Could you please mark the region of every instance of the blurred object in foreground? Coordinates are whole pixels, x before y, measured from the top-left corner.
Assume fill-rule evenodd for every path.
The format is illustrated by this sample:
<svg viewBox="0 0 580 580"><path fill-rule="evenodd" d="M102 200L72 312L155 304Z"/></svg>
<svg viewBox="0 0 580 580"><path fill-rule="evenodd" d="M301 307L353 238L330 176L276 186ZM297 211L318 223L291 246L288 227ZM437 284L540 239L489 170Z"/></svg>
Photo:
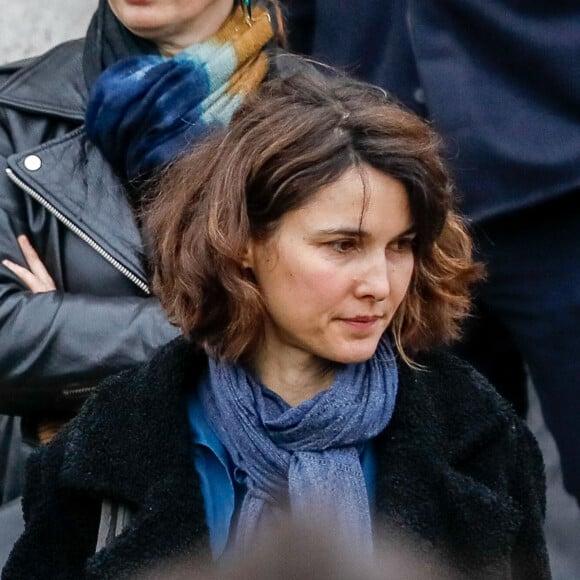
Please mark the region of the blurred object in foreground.
<svg viewBox="0 0 580 580"><path fill-rule="evenodd" d="M337 541L331 529L322 525L314 527L296 525L289 521L280 523L280 532L261 536L253 552L240 559L223 559L215 566L194 558L180 557L135 576L131 580L156 580L160 578L167 580L312 580L397 580L461 580L474 579L473 573L463 575L438 559L426 544L419 544L401 536L400 531L385 530L380 536L384 539L378 542L374 558L365 558Z"/></svg>

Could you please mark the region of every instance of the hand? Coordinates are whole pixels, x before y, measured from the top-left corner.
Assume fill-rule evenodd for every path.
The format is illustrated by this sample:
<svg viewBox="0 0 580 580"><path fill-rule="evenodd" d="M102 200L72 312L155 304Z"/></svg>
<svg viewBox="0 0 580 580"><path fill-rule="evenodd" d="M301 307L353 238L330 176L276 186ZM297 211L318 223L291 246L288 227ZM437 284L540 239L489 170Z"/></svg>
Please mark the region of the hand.
<svg viewBox="0 0 580 580"><path fill-rule="evenodd" d="M28 269L13 262L7 259L2 260L2 264L16 275L28 288L32 293L41 293L55 291L56 285L36 252L25 235L20 235L17 239L19 245L28 266Z"/></svg>

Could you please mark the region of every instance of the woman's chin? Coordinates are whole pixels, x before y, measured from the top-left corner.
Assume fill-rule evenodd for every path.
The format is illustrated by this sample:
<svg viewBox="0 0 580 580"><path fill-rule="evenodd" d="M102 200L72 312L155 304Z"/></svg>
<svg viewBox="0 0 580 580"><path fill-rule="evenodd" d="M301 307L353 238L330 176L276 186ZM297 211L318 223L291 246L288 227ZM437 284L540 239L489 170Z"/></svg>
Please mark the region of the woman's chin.
<svg viewBox="0 0 580 580"><path fill-rule="evenodd" d="M337 363L344 364L354 364L364 362L370 359L375 354L380 338L354 341L349 341L337 347L331 357L327 357L331 360Z"/></svg>

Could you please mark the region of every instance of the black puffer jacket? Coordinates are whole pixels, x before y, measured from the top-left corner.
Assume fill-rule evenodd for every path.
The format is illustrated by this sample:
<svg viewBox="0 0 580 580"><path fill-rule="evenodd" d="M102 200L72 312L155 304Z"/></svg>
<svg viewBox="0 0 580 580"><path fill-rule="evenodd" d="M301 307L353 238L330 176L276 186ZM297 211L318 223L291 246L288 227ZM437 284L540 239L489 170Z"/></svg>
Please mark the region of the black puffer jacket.
<svg viewBox="0 0 580 580"><path fill-rule="evenodd" d="M88 388L107 375L147 359L160 346L176 336L177 332L167 321L156 299L149 296L141 237L124 190L97 148L85 138L83 123L88 94L82 68L83 41L74 41L59 46L43 56L23 64L4 67L0 72L0 256L25 265L15 237L21 233L28 236L56 283L57 292L32 295L6 267L0 269L0 413L24 415L74 411Z"/></svg>
<svg viewBox="0 0 580 580"><path fill-rule="evenodd" d="M23 500L26 528L4 570L3 580L37 579L126 578L167 557L179 555L201 556L209 554L209 540L199 479L194 467L185 399L207 363L204 355L180 338L160 351L149 364L111 378L86 404L81 412L51 444L38 449L29 461L27 487ZM374 522L390 525L390 534L402 533L419 542L418 564L425 567L433 551L459 572L443 578L544 580L550 577L542 527L545 505L545 488L542 459L532 435L503 399L470 367L449 355L433 354L418 360L428 370L416 371L402 366L396 408L390 424L375 440L376 472ZM133 513L129 527L102 550L94 555L101 502L105 498L127 505ZM424 576L416 571L412 578L434 578L426 566Z"/></svg>

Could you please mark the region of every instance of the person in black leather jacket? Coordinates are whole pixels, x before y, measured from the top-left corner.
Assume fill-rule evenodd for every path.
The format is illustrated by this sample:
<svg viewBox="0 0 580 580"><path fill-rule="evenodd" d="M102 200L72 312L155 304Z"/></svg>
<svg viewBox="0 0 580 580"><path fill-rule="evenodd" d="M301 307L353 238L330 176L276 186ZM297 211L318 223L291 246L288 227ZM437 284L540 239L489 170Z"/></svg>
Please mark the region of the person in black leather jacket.
<svg viewBox="0 0 580 580"><path fill-rule="evenodd" d="M167 319L149 288L146 254L136 214L140 208L127 196L127 182L109 162L105 152L86 137L84 121L90 92L103 70L120 60L137 55L172 56L191 44L212 36L236 8L233 0L173 1L151 7L139 7L122 0L101 0L85 39L64 43L35 59L4 66L0 72L0 260L0 412L4 415L23 416L23 426L34 441L44 433L48 439L61 422L72 416L100 379L148 359L157 348L179 334ZM21 492L22 460L16 453L8 463L5 449L0 472L0 499L7 500ZM4 417L4 433L18 425Z"/></svg>

